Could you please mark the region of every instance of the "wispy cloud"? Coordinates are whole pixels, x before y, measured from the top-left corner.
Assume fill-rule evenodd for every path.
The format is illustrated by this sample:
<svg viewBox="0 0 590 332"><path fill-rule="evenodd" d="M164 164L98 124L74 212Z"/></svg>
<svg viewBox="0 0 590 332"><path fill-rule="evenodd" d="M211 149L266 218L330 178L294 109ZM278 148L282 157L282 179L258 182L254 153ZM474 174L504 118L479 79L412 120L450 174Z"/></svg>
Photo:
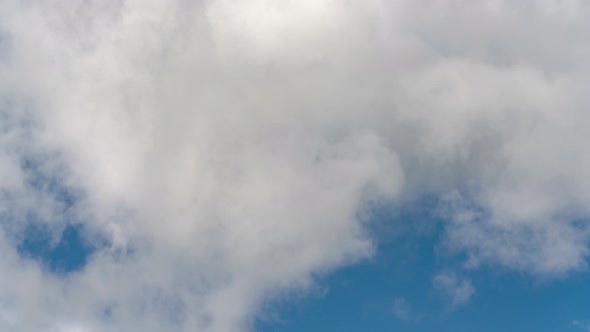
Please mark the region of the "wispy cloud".
<svg viewBox="0 0 590 332"><path fill-rule="evenodd" d="M570 323L573 325L582 329L586 331L590 331L590 323L585 323L581 321L577 320L574 320Z"/></svg>
<svg viewBox="0 0 590 332"><path fill-rule="evenodd" d="M408 321L414 319L414 315L410 304L405 298L401 297L394 298L392 312L397 318L401 320Z"/></svg>
<svg viewBox="0 0 590 332"><path fill-rule="evenodd" d="M454 273L442 273L437 275L433 279L433 286L437 289L443 292L443 293L448 300L450 308L454 309L469 302L475 293L475 290L470 280L457 278Z"/></svg>

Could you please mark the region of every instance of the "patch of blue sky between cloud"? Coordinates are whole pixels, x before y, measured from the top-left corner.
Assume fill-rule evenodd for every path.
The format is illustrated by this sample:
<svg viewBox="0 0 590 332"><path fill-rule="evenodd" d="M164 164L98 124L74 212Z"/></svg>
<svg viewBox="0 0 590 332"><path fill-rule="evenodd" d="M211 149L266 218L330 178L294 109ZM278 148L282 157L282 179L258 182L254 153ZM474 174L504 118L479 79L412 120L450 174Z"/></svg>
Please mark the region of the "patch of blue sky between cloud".
<svg viewBox="0 0 590 332"><path fill-rule="evenodd" d="M23 157L21 160L21 168L26 176L25 177L26 185L35 191L46 195L52 198L55 202L59 203L60 211L64 217L67 217L67 212L76 205L82 195L80 191L76 191L73 187L67 185L65 182L67 171L65 167L60 161L59 155L49 153Z"/></svg>
<svg viewBox="0 0 590 332"><path fill-rule="evenodd" d="M56 238L54 232L43 226L31 225L25 231L24 238L17 248L20 255L25 258L35 260L47 270L53 273L61 274L65 274L78 271L84 268L90 255L94 253L96 249L83 236L84 231L81 226L73 225L67 225Z"/></svg>
<svg viewBox="0 0 590 332"><path fill-rule="evenodd" d="M444 250L445 222L437 211L438 201L432 197L425 197L405 206L403 212L381 211L374 214L380 218L374 221L374 234L380 234L376 256L360 264L342 269L320 280L321 286L311 291L307 300L300 297L284 297L272 303L267 313L256 325L261 332L319 331L403 331L407 332L446 331L479 331L483 332L510 331L575 332L585 328L584 321L574 319L586 315L590 302L590 285L588 275L583 272L571 273L568 278L547 280L495 265L486 265L473 269L464 263L469 258L464 255L454 255ZM402 232L391 226L402 222L407 227Z"/></svg>
<svg viewBox="0 0 590 332"><path fill-rule="evenodd" d="M378 331L418 324L425 316L443 310L446 305L431 288L431 279L439 264L433 246L441 235L439 227L441 221L433 211L437 200L432 196L425 196L413 204L405 205L400 210L390 206L372 207L371 234L377 239L375 256L356 265L342 269L331 275L325 276L319 280L321 286L311 291L307 300L299 297L283 298L272 303L267 311L275 312L270 319L262 319L258 321L259 331L358 331L365 330Z"/></svg>
<svg viewBox="0 0 590 332"><path fill-rule="evenodd" d="M84 268L89 258L99 247L106 244L102 238L89 239L84 225L74 211L82 196L81 191L74 188L65 183L65 175L67 171L55 154L49 153L39 153L21 158L20 166L23 174L26 187L44 200L49 200L54 210L51 214L51 220L45 220L46 216L33 208L23 214L3 215L2 226L7 228L18 253L21 258L35 261L46 271L57 274L66 274L78 271Z"/></svg>

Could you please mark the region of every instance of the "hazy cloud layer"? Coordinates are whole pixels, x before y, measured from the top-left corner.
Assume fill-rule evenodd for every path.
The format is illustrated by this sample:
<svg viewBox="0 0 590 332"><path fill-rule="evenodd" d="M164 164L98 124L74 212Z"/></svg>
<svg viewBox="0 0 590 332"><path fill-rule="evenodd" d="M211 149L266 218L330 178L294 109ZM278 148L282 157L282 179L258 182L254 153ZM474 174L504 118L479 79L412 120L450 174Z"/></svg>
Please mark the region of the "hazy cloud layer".
<svg viewBox="0 0 590 332"><path fill-rule="evenodd" d="M307 288L316 275L372 255L373 243L365 231L373 202L396 203L428 193L441 197L440 213L445 217L445 249L468 253L470 269L484 262L550 277L587 267L590 194L589 102L590 8L586 1L436 1L244 0L174 1L138 0L101 1L63 0L31 1L4 0L0 6L0 210L3 225L0 264L0 329L24 331L245 331L264 304L281 293ZM28 223L44 223L58 234L67 222L81 223L99 248L82 271L63 277L44 272L36 262L20 258L15 248ZM449 285L448 276L436 276L434 284ZM40 184L33 179L41 176L48 180Z"/></svg>

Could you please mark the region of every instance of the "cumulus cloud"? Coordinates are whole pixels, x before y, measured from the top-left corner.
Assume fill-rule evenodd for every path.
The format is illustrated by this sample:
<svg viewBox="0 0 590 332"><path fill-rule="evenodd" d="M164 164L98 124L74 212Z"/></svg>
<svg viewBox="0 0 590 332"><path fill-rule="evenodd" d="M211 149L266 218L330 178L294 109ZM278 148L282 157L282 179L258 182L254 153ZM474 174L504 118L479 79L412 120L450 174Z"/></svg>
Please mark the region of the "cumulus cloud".
<svg viewBox="0 0 590 332"><path fill-rule="evenodd" d="M584 1L453 1L228 0L190 1L127 0L113 1L50 0L39 2L5 0L0 8L0 209L3 222L0 265L0 327L25 331L248 331L261 307L282 292L305 289L321 274L372 255L373 244L365 229L374 203L395 203L432 193L441 198L449 250L467 253L474 268L483 261L542 275L562 274L585 267L589 249L590 153L586 144L590 123L588 105L589 5ZM102 239L84 269L65 277L46 273L36 262L22 259L15 248L28 223L43 223L58 236L67 223L82 224L89 239ZM434 281L469 294L470 284L443 276ZM46 182L32 181L41 174Z"/></svg>

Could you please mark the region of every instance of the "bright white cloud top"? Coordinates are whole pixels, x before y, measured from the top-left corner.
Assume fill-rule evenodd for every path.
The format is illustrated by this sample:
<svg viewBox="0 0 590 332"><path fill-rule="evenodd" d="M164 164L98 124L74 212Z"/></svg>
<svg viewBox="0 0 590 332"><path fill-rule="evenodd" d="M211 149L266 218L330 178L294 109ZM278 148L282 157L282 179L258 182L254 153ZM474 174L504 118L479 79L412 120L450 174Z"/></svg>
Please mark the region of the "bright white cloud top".
<svg viewBox="0 0 590 332"><path fill-rule="evenodd" d="M3 219L0 264L0 329L20 331L181 331L236 332L249 330L266 302L282 293L308 288L316 275L370 256L374 245L366 230L374 203L399 204L428 193L444 198L440 210L446 219L446 249L468 254L467 269L489 262L549 278L586 267L590 237L590 65L590 4L582 0L513 1L257 0L160 1L152 0L63 0L29 1L3 0L0 6L0 215ZM69 219L83 224L88 237L103 242L81 271L64 276L44 272L38 263L19 256L16 246L28 223L45 223L58 234ZM66 210L53 191L30 185L23 160L34 158L45 176L58 179L76 193L76 203ZM468 301L474 289L444 275L434 280L452 292L457 305Z"/></svg>

